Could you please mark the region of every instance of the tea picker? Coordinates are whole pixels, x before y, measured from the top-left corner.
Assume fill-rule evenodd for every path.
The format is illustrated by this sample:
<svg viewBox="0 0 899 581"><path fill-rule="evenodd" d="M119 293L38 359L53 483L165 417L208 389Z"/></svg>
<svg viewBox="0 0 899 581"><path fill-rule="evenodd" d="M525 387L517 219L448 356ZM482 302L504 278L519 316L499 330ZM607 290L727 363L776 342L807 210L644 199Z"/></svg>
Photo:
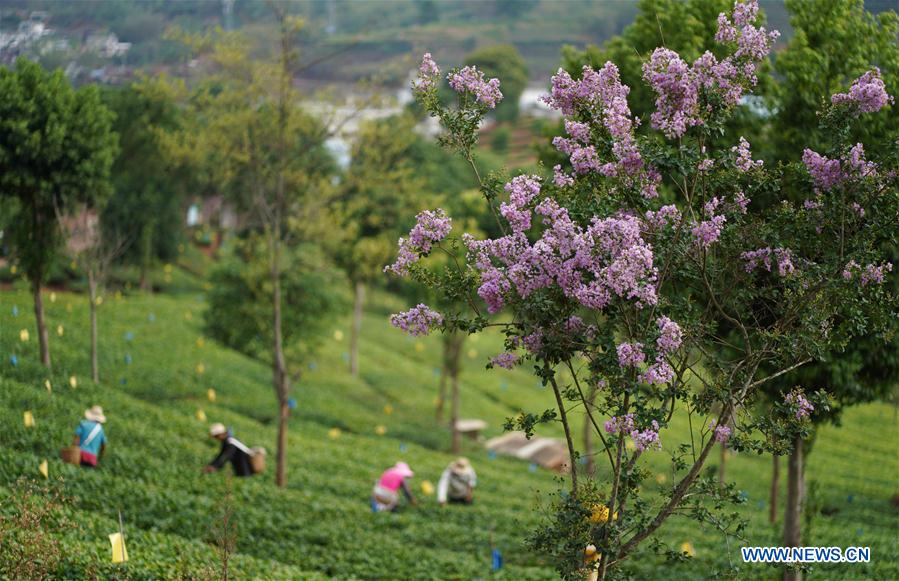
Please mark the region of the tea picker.
<svg viewBox="0 0 899 581"><path fill-rule="evenodd" d="M373 488L371 499L372 512L390 512L395 511L399 503L399 492L402 492L410 504L414 506L417 502L410 489L407 480L415 475L407 463L398 461L394 466L385 470Z"/></svg>
<svg viewBox="0 0 899 581"><path fill-rule="evenodd" d="M235 477L247 477L264 471L266 450L258 447L249 448L235 437L230 430L220 423L215 423L210 426L209 436L221 442L221 450L214 460L204 467L203 472L210 473L222 469L226 462L231 462Z"/></svg>
<svg viewBox="0 0 899 581"><path fill-rule="evenodd" d="M72 446L64 448L60 451L61 458L64 462L89 468L97 468L100 456L105 452L107 439L103 426L107 419L101 406L95 405L84 412L84 418L74 432L74 437Z"/></svg>

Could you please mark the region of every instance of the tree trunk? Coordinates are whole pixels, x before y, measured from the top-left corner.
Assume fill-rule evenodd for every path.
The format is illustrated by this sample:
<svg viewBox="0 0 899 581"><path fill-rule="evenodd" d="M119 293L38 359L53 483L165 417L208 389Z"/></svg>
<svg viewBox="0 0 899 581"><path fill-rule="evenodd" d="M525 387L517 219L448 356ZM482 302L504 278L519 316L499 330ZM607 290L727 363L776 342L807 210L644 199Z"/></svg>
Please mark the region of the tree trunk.
<svg viewBox="0 0 899 581"><path fill-rule="evenodd" d="M97 284L96 275L92 268L88 272L89 297L90 327L90 347L91 369L91 375L93 383L99 383L98 350L98 339Z"/></svg>
<svg viewBox="0 0 899 581"><path fill-rule="evenodd" d="M451 420L452 426L452 454L459 454L461 450L461 434L458 428L460 395L459 390L458 373L455 369L451 377L452 391Z"/></svg>
<svg viewBox="0 0 899 581"><path fill-rule="evenodd" d="M442 365L439 383L437 401L435 407L435 418L438 423L442 423L446 396L447 379L450 374L451 363L450 363L452 347L452 335L443 335L442 340Z"/></svg>
<svg viewBox="0 0 899 581"><path fill-rule="evenodd" d="M720 463L718 469L718 482L719 486L723 486L725 484L726 474L726 466L728 451L725 443L721 443L721 452Z"/></svg>
<svg viewBox="0 0 899 581"><path fill-rule="evenodd" d="M153 232L154 228L152 220L144 224L141 230L140 239L140 251L141 255L140 264L140 273L139 286L140 290L148 292L152 291L152 286L149 275L149 272L152 260L153 242Z"/></svg>
<svg viewBox="0 0 899 581"><path fill-rule="evenodd" d="M39 344L40 358L43 365L49 369L51 366L51 360L49 346L49 337L45 320L44 308L41 293L41 284L38 277L32 281L32 286L34 303L34 307L37 329Z"/></svg>
<svg viewBox="0 0 899 581"><path fill-rule="evenodd" d="M364 283L360 281L356 281L355 286L354 313L350 339L350 371L352 376L358 376L358 343L362 325L363 308L365 296L365 287Z"/></svg>
<svg viewBox="0 0 899 581"><path fill-rule="evenodd" d="M461 452L461 434L458 429L457 425L459 420L460 396L459 378L460 372L460 363L462 347L466 336L456 332L451 335L449 342L449 352L446 364L448 374L451 386L451 415L450 422L452 433L452 443L451 445L452 453L457 454Z"/></svg>
<svg viewBox="0 0 899 581"><path fill-rule="evenodd" d="M779 490L780 468L779 455L772 455L772 476L769 503L769 522L773 524L777 519L777 513Z"/></svg>
<svg viewBox="0 0 899 581"><path fill-rule="evenodd" d="M803 442L801 437L797 435L794 439L793 448L788 460L788 478L787 503L785 509L784 536L783 544L787 547L800 547L802 542L801 533L801 518L803 497ZM784 581L802 581L802 571L786 569L784 573Z"/></svg>
<svg viewBox="0 0 899 581"><path fill-rule="evenodd" d="M272 288L273 330L273 383L280 409L278 442L276 484L280 487L287 486L286 465L287 433L287 419L289 414L288 401L289 388L283 344L282 327L282 305L280 273L280 229L277 224L270 240L271 248L271 258L270 269Z"/></svg>
<svg viewBox="0 0 899 581"><path fill-rule="evenodd" d="M596 468L594 454L595 456L593 438L594 428L592 424L585 414L583 430L584 452L584 456L586 459L585 474L591 479L595 476ZM598 392L598 387L591 387L586 399L586 405L593 406Z"/></svg>
<svg viewBox="0 0 899 581"><path fill-rule="evenodd" d="M289 407L286 400L279 402L279 417L276 460L276 485L280 487L285 487L287 483L286 466L287 441L288 431Z"/></svg>

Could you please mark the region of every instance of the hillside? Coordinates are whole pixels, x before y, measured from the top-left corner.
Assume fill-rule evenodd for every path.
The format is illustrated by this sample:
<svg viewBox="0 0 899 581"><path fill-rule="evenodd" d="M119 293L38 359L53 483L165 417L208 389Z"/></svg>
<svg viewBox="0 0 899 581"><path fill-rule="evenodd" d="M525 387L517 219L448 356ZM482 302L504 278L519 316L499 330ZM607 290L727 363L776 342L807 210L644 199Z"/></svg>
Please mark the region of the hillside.
<svg viewBox="0 0 899 581"><path fill-rule="evenodd" d="M217 451L205 432L210 421L225 421L246 443L274 448L276 408L267 366L202 339L203 287L179 270L177 294L108 296L101 309L101 385L93 387L87 377L87 306L83 296L60 292L45 299L53 333L54 372L48 375L37 362L30 297L20 282L0 296L0 501L19 487L19 478L37 478L40 460L49 459L50 481L72 498L70 513L78 528L62 534L68 577L86 576L86 565L96 563L100 577L122 576L121 566L110 564L107 535L117 530L117 510L122 510L131 561L125 566L130 579L195 577L216 562L214 530L230 486L237 534L232 571L239 578L290 578L469 579L490 577L490 539L502 550L506 565L493 579L550 579L556 576L521 544L539 517L535 506L557 488L554 475L511 459L493 458L471 442L466 451L480 475L477 502L473 507L441 509L419 489L425 479L435 484L448 460L448 432L433 421L440 339L412 340L388 326L385 315L401 305L395 299L378 294L367 312L361 347L361 377L353 380L346 371L347 320L336 326L320 354L294 389L298 405L291 422L288 489L275 489L271 467L265 476L231 483L221 474L202 476L199 470ZM814 578L897 578L896 513L888 501L897 489L899 431L893 408L875 403L848 411L842 428L823 428L809 460L807 480L815 483L815 500L832 515L814 517L807 545L872 547L872 563L864 565L820 567ZM463 416L486 419L490 435L500 434L503 418L521 409L540 410L551 405L551 398L525 371L484 371L484 359L499 350L500 338L491 335L468 343L463 378ZM675 547L689 541L698 558L665 568L647 553L637 554L629 565L638 577L672 578L704 578L733 564L741 568L740 578L777 578L775 568L742 565L735 545L685 519L673 519L662 529L662 539ZM728 463L728 475L746 495L740 511L751 520L746 535L753 545L777 544L778 532L766 522L770 459L736 456ZM95 403L107 410L110 447L101 470L92 473L62 464L56 457L85 408ZM372 515L367 502L370 486L381 470L401 458L412 464L421 505L394 515ZM659 487L673 481L663 451L650 459ZM23 427L23 411L33 411L36 427ZM29 341L20 341L20 329L30 330ZM870 438L871 426L878 426L879 438ZM8 499L1 503L5 514L11 510ZM200 409L209 421L196 418ZM215 402L206 396L214 388Z"/></svg>

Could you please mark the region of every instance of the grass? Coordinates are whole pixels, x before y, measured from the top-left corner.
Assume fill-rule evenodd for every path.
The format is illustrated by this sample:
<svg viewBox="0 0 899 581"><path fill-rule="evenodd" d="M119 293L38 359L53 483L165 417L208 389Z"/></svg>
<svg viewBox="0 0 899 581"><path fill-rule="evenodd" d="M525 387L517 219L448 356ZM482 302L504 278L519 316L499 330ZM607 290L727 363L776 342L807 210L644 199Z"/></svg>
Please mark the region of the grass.
<svg viewBox="0 0 899 581"><path fill-rule="evenodd" d="M268 367L202 338L203 285L175 268L172 294L108 296L101 309L101 384L94 387L88 379L87 308L84 296L59 292L47 303L54 362L52 374L39 367L29 294L20 284L0 296L0 498L11 493L21 477L38 478L38 462L49 459L51 481L73 498L69 514L79 525L76 533L62 533L68 577L79 577L92 562L102 578L126 575L136 579L195 575L216 563L213 535L227 487L232 486L238 547L231 571L240 578L335 578L469 579L489 577L490 539L502 550L507 565L495 579L552 579L555 573L522 545L528 531L538 522L537 504L558 487L556 476L511 459L493 459L471 442L466 451L479 473L478 499L474 507L440 509L433 498L419 493L422 480L435 483L451 456L446 453L450 434L433 420L440 339L411 340L388 326L385 314L402 305L391 296L377 295L367 312L361 344L361 377L352 379L345 367L349 322L342 320L328 339L293 391L298 404L291 421L288 489L274 488L272 466L264 476L228 484L222 474L203 476L199 470L217 451L205 432L210 421L225 421L248 444L274 449L276 409ZM897 489L899 431L893 407L873 403L847 411L843 428L823 427L809 459L807 480L817 482L817 499L832 516L815 516L806 545L872 547L871 564L816 566L812 579L898 578L896 512L888 502ZM488 421L487 436L500 434L503 419L521 409L540 410L552 406L552 398L526 371L484 371L484 359L500 350L500 337L489 335L466 343L462 415ZM775 567L740 564L738 544L682 518L673 518L662 528L661 539L675 548L690 541L697 557L681 564L665 564L647 551L637 553L627 566L636 578L706 578L737 564L740 578L776 579ZM728 462L728 476L746 494L739 511L750 521L746 534L750 545L779 545L779 528L766 523L771 458L737 455ZM90 472L63 464L56 457L84 409L95 402L107 409L110 446L101 470ZM421 506L392 515L372 515L367 503L371 485L382 469L401 458L412 464ZM110 564L108 534L117 530L117 511L123 511L131 561L124 567ZM674 480L663 452L648 455L648 467L669 485ZM689 437L684 419L665 438L666 443ZM37 427L24 428L21 413L33 410ZM19 329L29 329L30 341L20 342ZM559 435L558 426L549 426L540 433ZM335 426L342 431L336 439L328 435ZM77 377L77 388L68 387L71 375ZM201 409L209 421L196 418ZM8 361L16 353L18 366ZM206 396L214 388L215 402Z"/></svg>

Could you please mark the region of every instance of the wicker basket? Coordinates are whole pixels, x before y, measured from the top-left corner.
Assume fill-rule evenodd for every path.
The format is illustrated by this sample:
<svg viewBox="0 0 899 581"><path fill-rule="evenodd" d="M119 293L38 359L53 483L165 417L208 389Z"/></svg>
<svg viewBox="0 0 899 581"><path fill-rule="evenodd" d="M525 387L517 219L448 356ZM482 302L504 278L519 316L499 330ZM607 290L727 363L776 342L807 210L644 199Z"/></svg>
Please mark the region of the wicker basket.
<svg viewBox="0 0 899 581"><path fill-rule="evenodd" d="M265 449L261 447L255 447L251 449L250 462L251 469L254 474L258 474L264 472L265 468L265 461L267 453Z"/></svg>
<svg viewBox="0 0 899 581"><path fill-rule="evenodd" d="M75 465L80 465L81 459L81 449L77 446L68 446L60 449L60 457L63 462Z"/></svg>

